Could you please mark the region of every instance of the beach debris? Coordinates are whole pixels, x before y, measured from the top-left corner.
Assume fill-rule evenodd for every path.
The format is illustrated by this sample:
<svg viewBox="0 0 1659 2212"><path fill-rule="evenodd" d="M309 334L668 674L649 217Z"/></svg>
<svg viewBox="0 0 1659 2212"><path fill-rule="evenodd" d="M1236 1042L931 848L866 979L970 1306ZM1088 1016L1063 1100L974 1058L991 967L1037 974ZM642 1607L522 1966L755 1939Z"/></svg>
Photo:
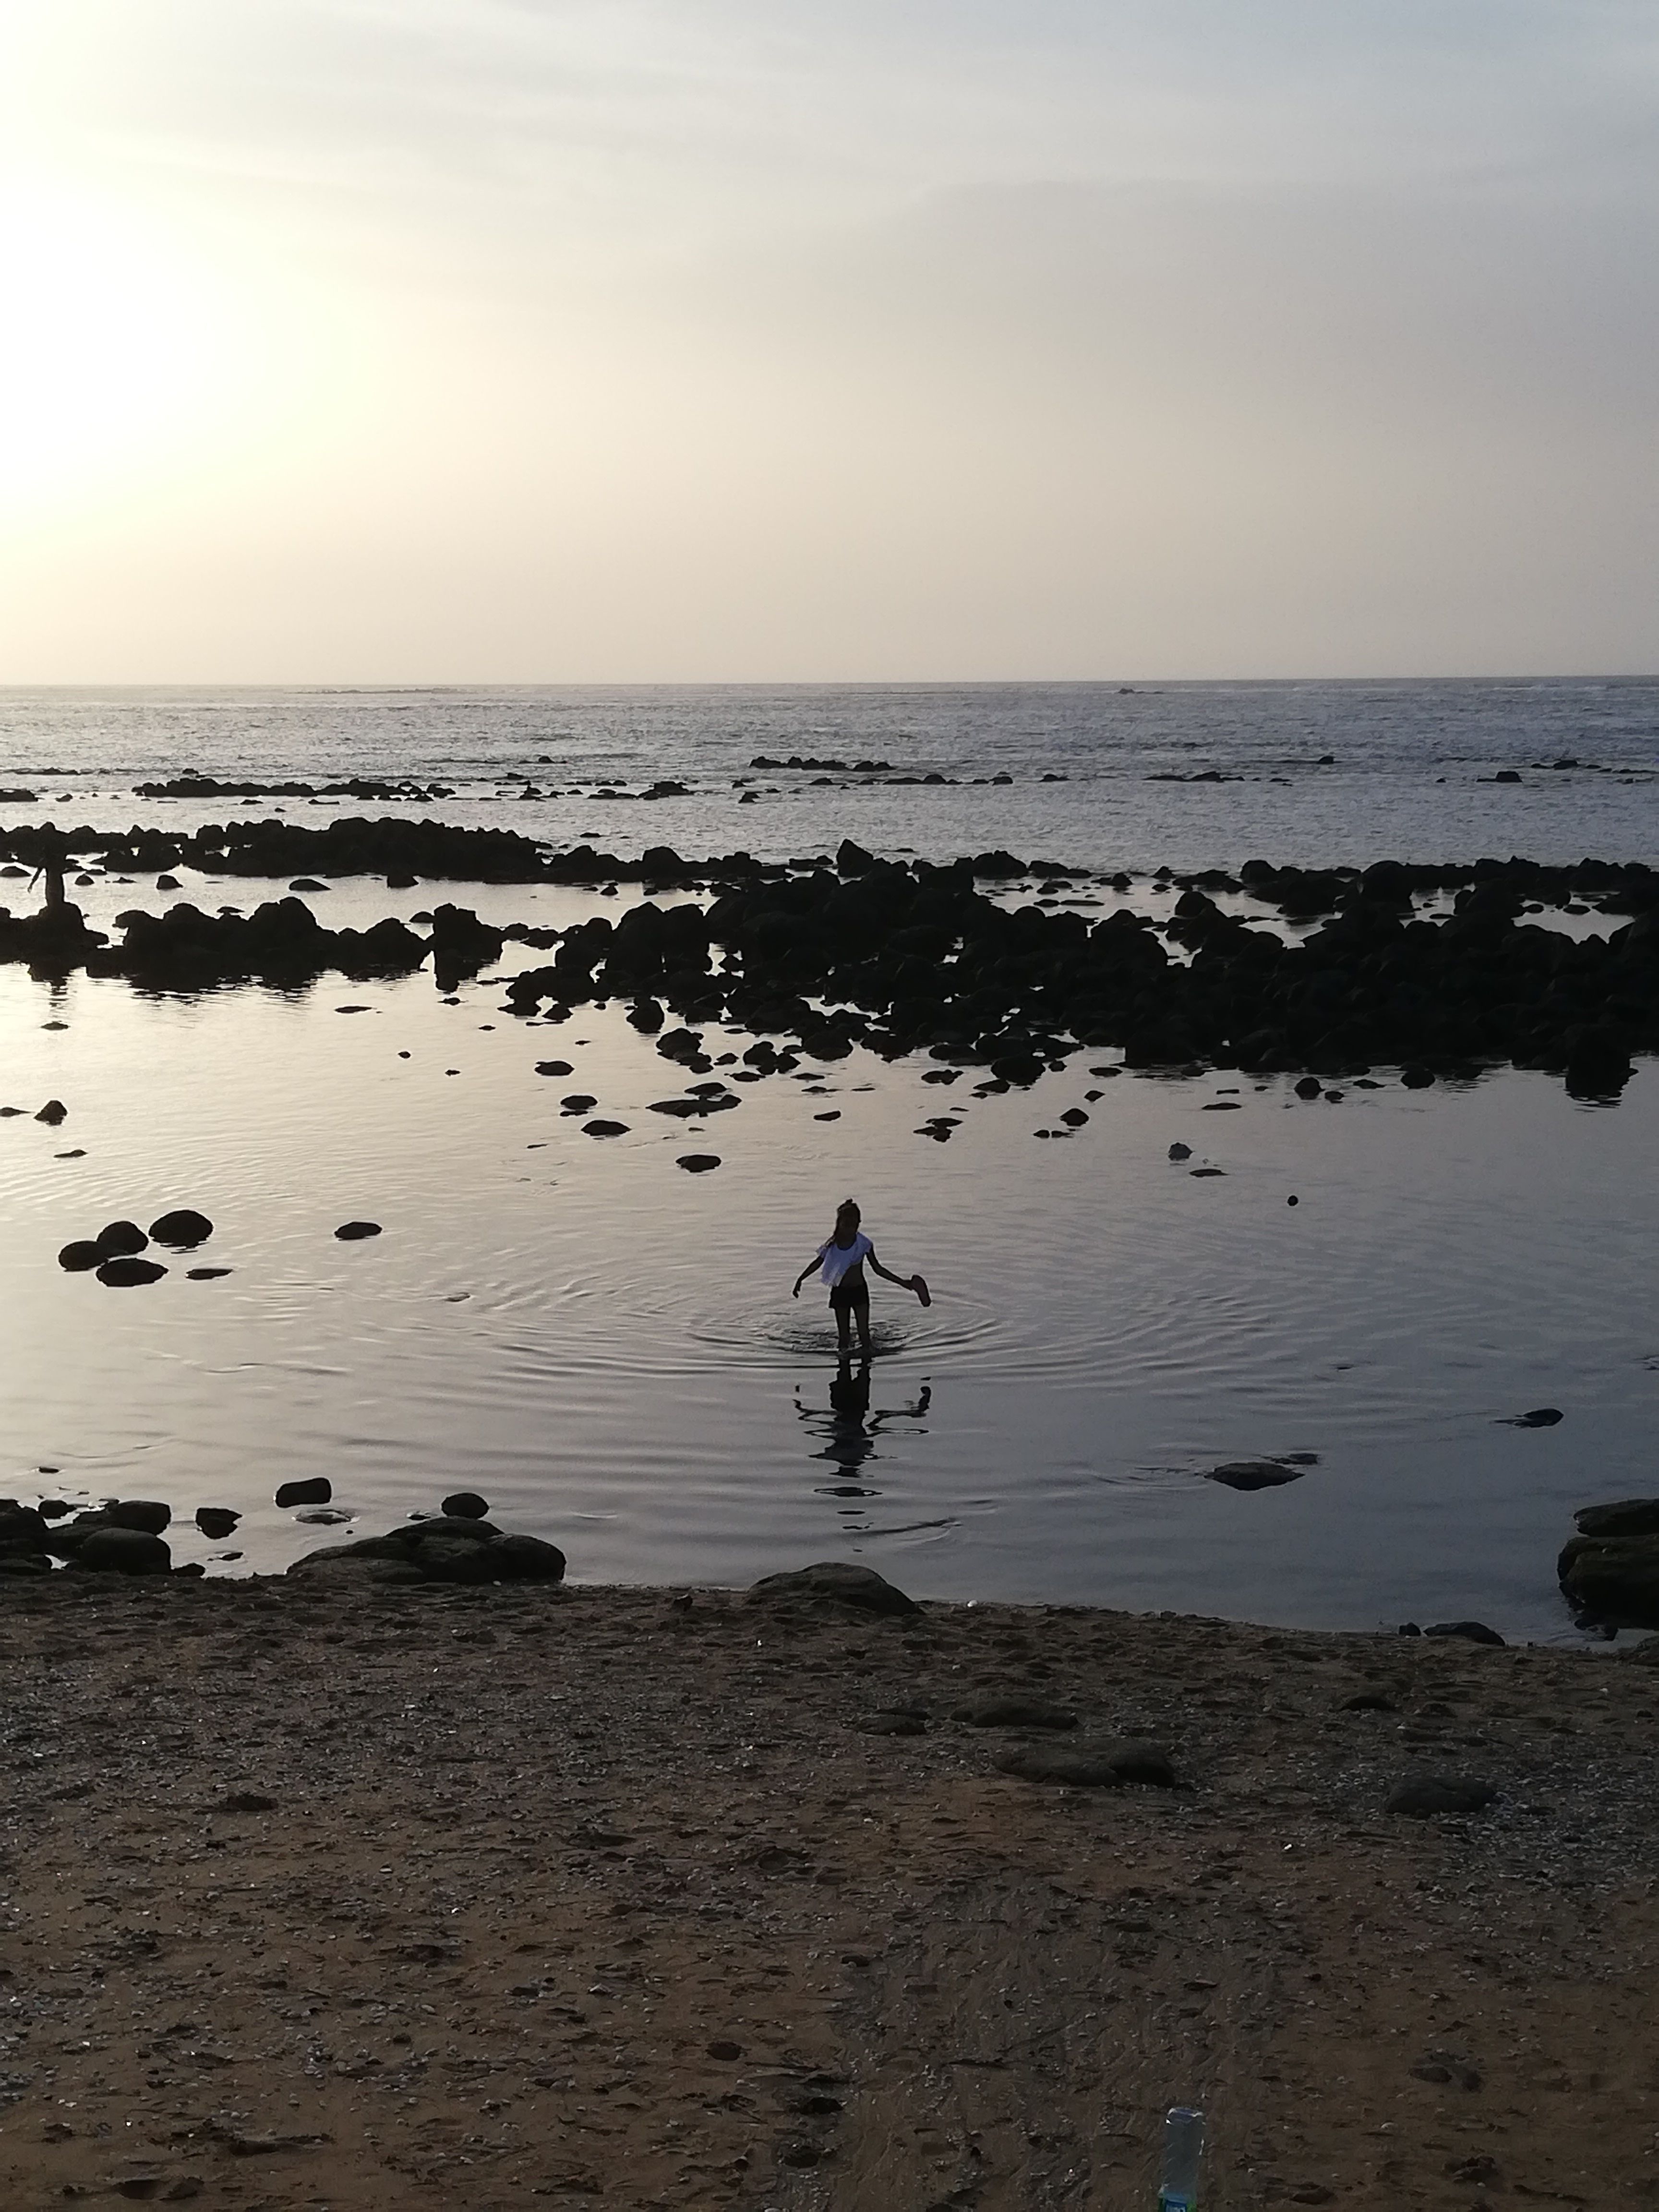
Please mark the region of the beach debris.
<svg viewBox="0 0 1659 2212"><path fill-rule="evenodd" d="M96 1269L96 1279L108 1287L131 1287L146 1285L164 1277L168 1272L165 1265L135 1256L120 1255L105 1261Z"/></svg>
<svg viewBox="0 0 1659 2212"><path fill-rule="evenodd" d="M1419 1771L1407 1776L1387 1796L1382 1808L1386 1814L1419 1818L1439 1814L1469 1814L1486 1809L1500 1794L1495 1785L1483 1778Z"/></svg>
<svg viewBox="0 0 1659 2212"><path fill-rule="evenodd" d="M177 1208L163 1213L150 1224L149 1234L152 1240L177 1250L191 1249L210 1238L215 1225L208 1217L191 1208Z"/></svg>
<svg viewBox="0 0 1659 2212"><path fill-rule="evenodd" d="M339 1225L333 1233L337 1241L361 1241L380 1236L382 1232L382 1225L374 1221L354 1219Z"/></svg>
<svg viewBox="0 0 1659 2212"><path fill-rule="evenodd" d="M915 1616L921 1610L915 1601L872 1568L843 1562L825 1562L762 1577L745 1594L750 1604L798 1601L811 1603L832 1602L872 1614L896 1617Z"/></svg>
<svg viewBox="0 0 1659 2212"><path fill-rule="evenodd" d="M331 1480L325 1475L310 1478L294 1479L282 1483L276 1490L274 1502L280 1508L328 1504L332 1498Z"/></svg>

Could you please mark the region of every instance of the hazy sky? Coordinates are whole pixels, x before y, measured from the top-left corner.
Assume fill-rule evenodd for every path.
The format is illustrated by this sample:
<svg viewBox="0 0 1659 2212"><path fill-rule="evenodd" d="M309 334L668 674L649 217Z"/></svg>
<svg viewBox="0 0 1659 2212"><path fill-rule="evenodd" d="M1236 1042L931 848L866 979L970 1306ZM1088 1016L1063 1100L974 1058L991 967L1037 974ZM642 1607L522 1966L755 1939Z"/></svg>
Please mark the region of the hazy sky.
<svg viewBox="0 0 1659 2212"><path fill-rule="evenodd" d="M1651 671L1659 665L1659 6L1655 0L0 0L0 681L512 681Z"/></svg>

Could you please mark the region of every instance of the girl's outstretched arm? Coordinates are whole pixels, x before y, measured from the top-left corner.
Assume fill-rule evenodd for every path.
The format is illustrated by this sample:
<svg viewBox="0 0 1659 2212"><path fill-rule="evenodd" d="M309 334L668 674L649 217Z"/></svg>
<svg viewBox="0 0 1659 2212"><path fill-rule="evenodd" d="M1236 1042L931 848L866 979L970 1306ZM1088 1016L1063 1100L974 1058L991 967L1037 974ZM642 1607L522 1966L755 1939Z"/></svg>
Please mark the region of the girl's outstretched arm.
<svg viewBox="0 0 1659 2212"><path fill-rule="evenodd" d="M792 1297L798 1298L802 1285L807 1278L819 1267L823 1260L823 1253L820 1249L801 1271L792 1289Z"/></svg>
<svg viewBox="0 0 1659 2212"><path fill-rule="evenodd" d="M897 1286L915 1291L917 1278L899 1276L885 1268L878 1261L872 1248L868 1255L868 1263L879 1276Z"/></svg>

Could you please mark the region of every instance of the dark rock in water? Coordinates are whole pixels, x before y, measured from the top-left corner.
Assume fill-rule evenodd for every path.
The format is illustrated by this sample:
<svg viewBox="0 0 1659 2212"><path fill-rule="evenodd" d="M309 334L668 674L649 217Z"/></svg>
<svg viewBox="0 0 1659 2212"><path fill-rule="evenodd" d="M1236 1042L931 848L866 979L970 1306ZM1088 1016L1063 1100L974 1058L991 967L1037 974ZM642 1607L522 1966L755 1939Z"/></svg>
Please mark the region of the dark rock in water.
<svg viewBox="0 0 1659 2212"><path fill-rule="evenodd" d="M196 1526L204 1535L212 1540L221 1540L233 1534L241 1517L237 1510L223 1508L199 1507L194 1516Z"/></svg>
<svg viewBox="0 0 1659 2212"><path fill-rule="evenodd" d="M901 1617L915 1616L921 1610L915 1601L871 1568L831 1561L763 1577L748 1590L747 1602L758 1603L783 1601L833 1601L877 1615Z"/></svg>
<svg viewBox="0 0 1659 2212"><path fill-rule="evenodd" d="M162 873L158 875L155 880L155 888L159 890L174 890L181 888L180 879L170 873Z"/></svg>
<svg viewBox="0 0 1659 2212"><path fill-rule="evenodd" d="M630 1024L643 1033L649 1034L660 1030L665 1018L664 1009L655 999L645 998L635 1002L628 1017Z"/></svg>
<svg viewBox="0 0 1659 2212"><path fill-rule="evenodd" d="M1482 1811L1499 1795L1495 1786L1481 1778L1426 1773L1419 1773L1406 1777L1385 1798L1383 1809L1386 1813L1413 1817L1425 1817L1437 1814L1467 1814Z"/></svg>
<svg viewBox="0 0 1659 2212"><path fill-rule="evenodd" d="M297 1512L295 1516L297 1522L315 1525L339 1525L349 1522L355 1516L351 1511L333 1506L319 1506Z"/></svg>
<svg viewBox="0 0 1659 2212"><path fill-rule="evenodd" d="M58 1255L59 1267L69 1272L82 1272L91 1270L98 1266L102 1256L96 1243L91 1240L83 1239L71 1242L62 1247Z"/></svg>
<svg viewBox="0 0 1659 2212"><path fill-rule="evenodd" d="M1074 1107L1064 1110L1058 1119L1071 1127L1078 1127L1086 1124L1091 1117L1085 1109Z"/></svg>
<svg viewBox="0 0 1659 2212"><path fill-rule="evenodd" d="M136 1528L117 1526L106 1526L93 1529L76 1547L73 1554L73 1565L85 1571L130 1574L169 1574L173 1569L169 1546L158 1535Z"/></svg>
<svg viewBox="0 0 1659 2212"><path fill-rule="evenodd" d="M1266 1459L1224 1463L1208 1471L1206 1479L1223 1484L1235 1490L1250 1492L1285 1485L1298 1479L1304 1469L1283 1462Z"/></svg>
<svg viewBox="0 0 1659 2212"><path fill-rule="evenodd" d="M186 1271L187 1279L198 1281L217 1279L230 1274L233 1271L229 1267L215 1265L194 1267Z"/></svg>
<svg viewBox="0 0 1659 2212"><path fill-rule="evenodd" d="M573 1072L572 1063L561 1060L553 1060L535 1064L535 1073L545 1077L561 1077L567 1076Z"/></svg>
<svg viewBox="0 0 1659 2212"><path fill-rule="evenodd" d="M558 1547L527 1534L509 1533L498 1537L485 1548L492 1570L492 1579L557 1583L562 1581L567 1564L565 1555Z"/></svg>
<svg viewBox="0 0 1659 2212"><path fill-rule="evenodd" d="M1456 1638L1489 1646L1505 1647L1505 1638L1485 1624L1472 1620L1430 1625L1422 1631L1428 1638Z"/></svg>
<svg viewBox="0 0 1659 2212"><path fill-rule="evenodd" d="M1432 1072L1419 1066L1405 1066L1401 1072L1401 1083L1406 1089L1413 1090L1431 1087L1436 1079Z"/></svg>
<svg viewBox="0 0 1659 2212"><path fill-rule="evenodd" d="M707 1110L704 1101L698 1098L680 1097L652 1103L647 1109L666 1115L689 1119L702 1116Z"/></svg>
<svg viewBox="0 0 1659 2212"><path fill-rule="evenodd" d="M1168 1157L1171 1161L1179 1162L1191 1158L1192 1148L1186 1144L1177 1141L1170 1145L1168 1151Z"/></svg>
<svg viewBox="0 0 1659 2212"><path fill-rule="evenodd" d="M1155 1744L1134 1738L1094 1745L1035 1745L1020 1747L1001 1753L994 1763L999 1771L1018 1779L1074 1787L1115 1788L1134 1781L1167 1789L1180 1786L1168 1754Z"/></svg>
<svg viewBox="0 0 1659 2212"><path fill-rule="evenodd" d="M592 1094L567 1094L560 1102L562 1112L568 1115L574 1115L588 1112L598 1102Z"/></svg>
<svg viewBox="0 0 1659 2212"><path fill-rule="evenodd" d="M1224 1176L1225 1171L1212 1166L1206 1166L1188 1170L1189 1175L1194 1178L1202 1179L1213 1178Z"/></svg>
<svg viewBox="0 0 1659 2212"><path fill-rule="evenodd" d="M206 1566L201 1561L191 1561L180 1565L172 1571L175 1577L193 1579L205 1577Z"/></svg>
<svg viewBox="0 0 1659 2212"><path fill-rule="evenodd" d="M157 1500L132 1499L111 1502L101 1509L104 1522L110 1526L137 1529L155 1535L161 1535L171 1523L172 1511L168 1504Z"/></svg>
<svg viewBox="0 0 1659 2212"><path fill-rule="evenodd" d="M136 1256L118 1256L104 1261L96 1270L96 1279L106 1286L118 1287L140 1286L152 1283L165 1276L169 1270L163 1265Z"/></svg>
<svg viewBox="0 0 1659 2212"><path fill-rule="evenodd" d="M100 1258L106 1259L139 1253L147 1248L149 1239L137 1224L125 1220L117 1220L106 1225L94 1240Z"/></svg>
<svg viewBox="0 0 1659 2212"><path fill-rule="evenodd" d="M451 1494L442 1501L441 1512L444 1516L477 1520L486 1519L489 1510L487 1502L477 1493L463 1492Z"/></svg>
<svg viewBox="0 0 1659 2212"><path fill-rule="evenodd" d="M54 1127L60 1125L67 1116L67 1109L61 1101L54 1099L50 1101L34 1115L33 1118L38 1121Z"/></svg>
<svg viewBox="0 0 1659 2212"><path fill-rule="evenodd" d="M1077 1727L1079 1717L1073 1711L1042 1699L991 1692L979 1696L952 1710L951 1720L975 1727L1026 1727L1066 1730Z"/></svg>
<svg viewBox="0 0 1659 2212"><path fill-rule="evenodd" d="M720 1167L721 1164L720 1156L698 1153L678 1157L677 1164L680 1168L695 1174L706 1173Z"/></svg>
<svg viewBox="0 0 1659 2212"><path fill-rule="evenodd" d="M338 1226L333 1233L337 1241L360 1241L382 1234L382 1224L368 1220L350 1220Z"/></svg>
<svg viewBox="0 0 1659 2212"><path fill-rule="evenodd" d="M1560 1423L1565 1417L1559 1409L1550 1407L1535 1408L1516 1417L1500 1417L1500 1420L1507 1425L1527 1429L1538 1429L1553 1426Z"/></svg>
<svg viewBox="0 0 1659 2212"><path fill-rule="evenodd" d="M208 1217L191 1208L179 1208L165 1212L150 1224L149 1236L155 1242L178 1250L192 1249L212 1237L214 1224Z"/></svg>
<svg viewBox="0 0 1659 2212"><path fill-rule="evenodd" d="M611 1138L629 1133L629 1126L613 1120L594 1119L583 1124L583 1133L598 1139Z"/></svg>
<svg viewBox="0 0 1659 2212"><path fill-rule="evenodd" d="M310 893L326 892L330 887L314 878L302 876L293 879L289 885L289 891L298 893Z"/></svg>
<svg viewBox="0 0 1659 2212"><path fill-rule="evenodd" d="M1588 1100L1615 1097L1635 1073L1624 1031L1605 1023L1582 1027L1571 1038L1565 1069L1565 1085L1570 1096Z"/></svg>
<svg viewBox="0 0 1659 2212"><path fill-rule="evenodd" d="M1659 1534L1659 1498L1637 1498L1592 1505L1577 1510L1573 1516L1578 1533L1588 1537L1609 1538Z"/></svg>
<svg viewBox="0 0 1659 2212"><path fill-rule="evenodd" d="M332 1489L331 1478L320 1477L292 1480L279 1486L275 1494L275 1504L280 1508L327 1504L331 1500Z"/></svg>
<svg viewBox="0 0 1659 2212"><path fill-rule="evenodd" d="M1308 1076L1298 1080L1294 1087L1296 1096L1306 1101L1311 1101L1321 1097L1323 1086L1316 1077Z"/></svg>
<svg viewBox="0 0 1659 2212"><path fill-rule="evenodd" d="M1580 1534L1570 1539L1558 1559L1558 1572L1565 1595L1578 1613L1589 1620L1628 1627L1659 1628L1659 1533L1614 1536Z"/></svg>

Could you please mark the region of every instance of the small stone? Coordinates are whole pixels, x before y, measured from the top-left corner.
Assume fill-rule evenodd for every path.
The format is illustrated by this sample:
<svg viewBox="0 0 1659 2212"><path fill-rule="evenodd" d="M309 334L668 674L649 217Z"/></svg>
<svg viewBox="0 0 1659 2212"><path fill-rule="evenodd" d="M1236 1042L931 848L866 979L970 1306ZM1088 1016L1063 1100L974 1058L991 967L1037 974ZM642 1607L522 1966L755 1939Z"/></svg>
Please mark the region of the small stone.
<svg viewBox="0 0 1659 2212"><path fill-rule="evenodd" d="M164 1265L133 1256L119 1256L105 1261L96 1269L96 1278L101 1283L111 1287L132 1287L150 1284L165 1276L169 1272Z"/></svg>
<svg viewBox="0 0 1659 2212"><path fill-rule="evenodd" d="M240 1521L240 1514L235 1510L207 1506L198 1508L194 1516L196 1526L204 1535L212 1540L221 1540L233 1534Z"/></svg>
<svg viewBox="0 0 1659 2212"><path fill-rule="evenodd" d="M333 1497L331 1478L319 1476L287 1481L279 1486L275 1494L275 1504L280 1508L314 1504L326 1504Z"/></svg>
<svg viewBox="0 0 1659 2212"><path fill-rule="evenodd" d="M1560 1409L1547 1407L1533 1409L1516 1417L1501 1417L1505 1425L1528 1429L1537 1429L1551 1427L1559 1424L1565 1417Z"/></svg>
<svg viewBox="0 0 1659 2212"><path fill-rule="evenodd" d="M209 1266L205 1265L190 1268L186 1271L187 1279L200 1281L217 1279L230 1274L233 1271L230 1267L218 1265Z"/></svg>
<svg viewBox="0 0 1659 2212"><path fill-rule="evenodd" d="M684 1170L695 1174L705 1173L719 1168L721 1164L720 1157L699 1152L678 1157L676 1164Z"/></svg>
<svg viewBox="0 0 1659 2212"><path fill-rule="evenodd" d="M1494 1786L1480 1778L1422 1773L1406 1777L1384 1799L1383 1812L1411 1817L1426 1817L1436 1814L1468 1814L1481 1811L1495 1800L1498 1793Z"/></svg>
<svg viewBox="0 0 1659 2212"><path fill-rule="evenodd" d="M107 1224L94 1240L101 1258L106 1259L140 1253L147 1248L149 1239L137 1224L123 1219Z"/></svg>
<svg viewBox="0 0 1659 2212"><path fill-rule="evenodd" d="M1242 1492L1252 1492L1282 1486L1299 1479L1303 1470L1283 1462L1262 1459L1224 1463L1208 1471L1206 1479Z"/></svg>
<svg viewBox="0 0 1659 2212"><path fill-rule="evenodd" d="M105 1522L111 1526L137 1529L155 1535L163 1534L172 1521L172 1510L167 1504L158 1500L131 1499L113 1501L102 1509Z"/></svg>
<svg viewBox="0 0 1659 2212"><path fill-rule="evenodd" d="M1321 1097L1323 1087L1318 1078L1309 1076L1299 1079L1294 1086L1295 1096L1305 1101L1312 1101Z"/></svg>
<svg viewBox="0 0 1659 2212"><path fill-rule="evenodd" d="M595 1139L610 1139L629 1133L629 1126L613 1120L594 1119L583 1124L583 1133Z"/></svg>
<svg viewBox="0 0 1659 2212"><path fill-rule="evenodd" d="M1168 1157L1171 1161L1179 1162L1191 1158L1192 1148L1184 1143L1177 1141L1171 1144L1168 1149Z"/></svg>
<svg viewBox="0 0 1659 2212"><path fill-rule="evenodd" d="M333 1233L337 1241L359 1241L380 1236L382 1232L381 1224L368 1220L350 1220L338 1226Z"/></svg>
<svg viewBox="0 0 1659 2212"><path fill-rule="evenodd" d="M1188 1170L1194 1178L1209 1178L1223 1176L1226 1171L1213 1167L1206 1166Z"/></svg>
<svg viewBox="0 0 1659 2212"><path fill-rule="evenodd" d="M67 1109L60 1100L50 1100L33 1117L39 1121L52 1127L59 1126L67 1117Z"/></svg>
<svg viewBox="0 0 1659 2212"><path fill-rule="evenodd" d="M552 1060L535 1064L535 1072L538 1075L547 1077L564 1077L574 1072L572 1064L563 1060Z"/></svg>
<svg viewBox="0 0 1659 2212"><path fill-rule="evenodd" d="M708 2056L719 2061L727 2063L740 2061L744 2055L743 2046L730 2039L715 2039L707 2045Z"/></svg>
<svg viewBox="0 0 1659 2212"><path fill-rule="evenodd" d="M58 1257L59 1267L68 1272L85 1272L94 1268L100 1264L100 1255L97 1243L88 1239L71 1241L60 1249Z"/></svg>
<svg viewBox="0 0 1659 2212"><path fill-rule="evenodd" d="M567 1115L573 1115L588 1112L598 1102L592 1095L578 1093L567 1095L560 1100L561 1110Z"/></svg>
<svg viewBox="0 0 1659 2212"><path fill-rule="evenodd" d="M155 1242L176 1249L191 1249L207 1240L212 1236L214 1224L208 1217L191 1208L179 1208L163 1213L150 1226L149 1236Z"/></svg>
<svg viewBox="0 0 1659 2212"><path fill-rule="evenodd" d="M463 1492L451 1494L441 1502L441 1512L446 1516L480 1520L487 1518L489 1510L487 1501L477 1492Z"/></svg>

